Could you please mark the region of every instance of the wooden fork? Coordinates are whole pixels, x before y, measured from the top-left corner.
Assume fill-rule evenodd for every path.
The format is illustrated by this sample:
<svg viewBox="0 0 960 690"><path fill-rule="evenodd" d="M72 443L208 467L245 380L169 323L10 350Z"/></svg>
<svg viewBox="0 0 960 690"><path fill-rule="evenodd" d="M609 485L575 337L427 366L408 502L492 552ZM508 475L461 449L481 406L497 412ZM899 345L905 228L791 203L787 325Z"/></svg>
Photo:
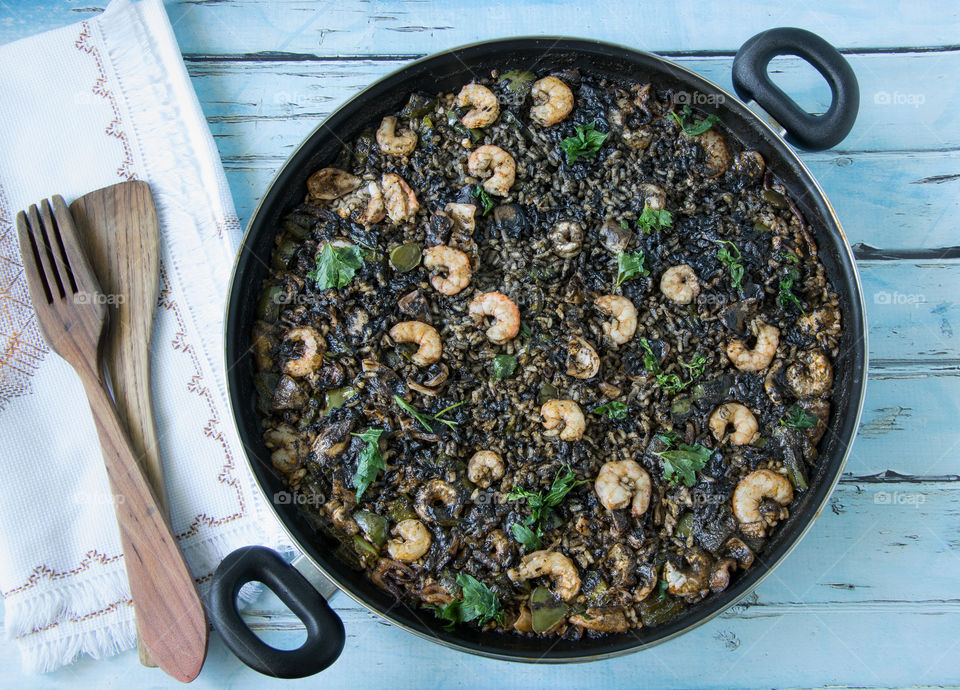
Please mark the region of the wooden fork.
<svg viewBox="0 0 960 690"><path fill-rule="evenodd" d="M40 329L50 347L73 366L83 383L94 416L112 492L133 602L143 641L154 661L169 675L186 683L197 677L206 655L208 630L205 613L189 570L153 493L138 464L124 428L119 419L103 375L101 352L107 316L106 300L80 244L73 220L60 195L18 214L16 221L23 264Z"/></svg>

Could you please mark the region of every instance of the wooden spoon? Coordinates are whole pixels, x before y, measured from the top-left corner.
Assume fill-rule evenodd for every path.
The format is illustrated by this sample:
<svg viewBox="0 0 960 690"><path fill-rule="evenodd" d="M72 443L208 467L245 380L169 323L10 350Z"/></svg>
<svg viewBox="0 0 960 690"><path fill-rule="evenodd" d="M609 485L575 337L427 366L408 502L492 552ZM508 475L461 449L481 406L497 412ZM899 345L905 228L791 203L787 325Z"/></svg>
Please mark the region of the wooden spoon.
<svg viewBox="0 0 960 690"><path fill-rule="evenodd" d="M117 411L126 429L135 454L166 518L168 511L167 493L160 459L152 404L149 348L158 295L159 261L159 232L157 215L149 185L141 181L129 181L94 191L75 200L69 207L88 257L105 295L110 314L104 342L105 360L111 379ZM141 663L146 666L156 666L143 643L138 621L138 647Z"/></svg>
<svg viewBox="0 0 960 690"><path fill-rule="evenodd" d="M142 471L113 402L102 371L102 343L107 317L104 295L82 247L71 216L62 198L57 196L17 215L16 224L24 269L39 328L50 348L73 366L82 381L90 403L113 496L125 564L144 642L158 665L171 676L187 683L200 672L206 653L208 630L204 609L193 580L169 526Z"/></svg>

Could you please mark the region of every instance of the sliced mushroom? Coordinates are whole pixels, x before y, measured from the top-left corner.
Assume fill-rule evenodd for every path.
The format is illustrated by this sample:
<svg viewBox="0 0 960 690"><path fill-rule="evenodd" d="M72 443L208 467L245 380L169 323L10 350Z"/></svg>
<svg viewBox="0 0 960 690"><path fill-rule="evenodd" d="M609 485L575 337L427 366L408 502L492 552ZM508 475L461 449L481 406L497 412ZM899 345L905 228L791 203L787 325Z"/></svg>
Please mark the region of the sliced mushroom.
<svg viewBox="0 0 960 690"><path fill-rule="evenodd" d="M398 308L403 313L415 317L415 319L429 324L431 321L430 317L431 315L429 305L426 299L419 290L415 290L398 299Z"/></svg>
<svg viewBox="0 0 960 690"><path fill-rule="evenodd" d="M300 384L293 378L287 375L282 375L278 382L274 392L273 403L274 409L279 410L299 409L306 401L307 396Z"/></svg>
<svg viewBox="0 0 960 690"><path fill-rule="evenodd" d="M633 232L628 228L624 228L617 222L610 218L601 225L598 232L601 243L609 252L616 254L626 250L634 236Z"/></svg>
<svg viewBox="0 0 960 690"><path fill-rule="evenodd" d="M349 444L351 440L350 432L353 426L353 419L348 417L326 425L313 443L312 452L317 454L318 458L322 460L328 460L339 456Z"/></svg>
<svg viewBox="0 0 960 690"><path fill-rule="evenodd" d="M361 179L339 168L324 168L312 174L307 181L308 194L311 200L334 200L358 189L361 184Z"/></svg>

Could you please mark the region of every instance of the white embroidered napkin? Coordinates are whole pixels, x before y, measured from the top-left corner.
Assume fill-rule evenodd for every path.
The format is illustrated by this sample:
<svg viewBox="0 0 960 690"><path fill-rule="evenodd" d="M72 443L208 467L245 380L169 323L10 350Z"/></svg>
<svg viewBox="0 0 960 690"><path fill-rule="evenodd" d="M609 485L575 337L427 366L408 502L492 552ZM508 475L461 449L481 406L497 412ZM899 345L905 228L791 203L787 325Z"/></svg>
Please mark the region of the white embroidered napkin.
<svg viewBox="0 0 960 690"><path fill-rule="evenodd" d="M112 503L91 414L74 370L46 347L36 326L20 261L13 218L17 211L58 192L67 200L119 181L139 178L150 183L159 213L161 234L161 291L151 352L156 417L169 494L173 528L198 583L205 583L223 556L239 546L255 543L277 546L282 540L278 525L254 486L226 404L221 333L225 292L240 230L220 160L187 74L161 0L116 0L97 18L0 47L0 449L0 589L5 599L6 635L18 642L27 671L49 671L86 653L98 658L131 647L135 641L133 614Z"/></svg>

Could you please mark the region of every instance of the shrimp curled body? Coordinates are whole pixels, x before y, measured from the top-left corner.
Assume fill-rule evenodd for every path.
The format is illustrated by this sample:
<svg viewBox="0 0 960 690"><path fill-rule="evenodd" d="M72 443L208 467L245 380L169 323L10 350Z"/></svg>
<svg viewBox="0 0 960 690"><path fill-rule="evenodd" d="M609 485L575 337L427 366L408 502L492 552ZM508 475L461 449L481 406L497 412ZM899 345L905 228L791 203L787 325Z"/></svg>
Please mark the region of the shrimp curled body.
<svg viewBox="0 0 960 690"><path fill-rule="evenodd" d="M615 295L604 295L596 298L595 303L598 309L603 313L612 317L610 321L603 323L602 328L604 333L615 343L619 345L627 342L634 336L637 326L638 315L635 306L628 298Z"/></svg>
<svg viewBox="0 0 960 690"><path fill-rule="evenodd" d="M324 352L327 346L323 339L313 328L304 326L291 329L285 334L284 341L301 342L302 350L300 356L284 363L283 372L294 377L301 377L306 376L318 368L322 362Z"/></svg>
<svg viewBox="0 0 960 690"><path fill-rule="evenodd" d="M418 344L418 350L410 357L413 362L421 366L428 366L439 360L442 353L442 344L439 334L435 328L425 323L418 321L406 321L397 324L391 328L389 335L396 342L409 342Z"/></svg>
<svg viewBox="0 0 960 690"><path fill-rule="evenodd" d="M471 109L459 120L466 127L472 129L485 127L491 125L497 118L499 114L499 104L496 95L487 87L475 83L471 83L464 86L456 97L456 105L461 108L471 105Z"/></svg>
<svg viewBox="0 0 960 690"><path fill-rule="evenodd" d="M504 476L504 464L500 455L493 451L487 450L482 450L475 453L468 462L467 469L468 479L475 484L482 488L488 488L496 481Z"/></svg>
<svg viewBox="0 0 960 690"><path fill-rule="evenodd" d="M779 345L779 329L756 319L751 323L751 331L756 337L756 343L753 349L748 349L745 343L740 340L733 340L729 342L726 348L727 355L735 367L742 371L761 371L767 368L773 360Z"/></svg>
<svg viewBox="0 0 960 690"><path fill-rule="evenodd" d="M595 490L602 504L609 510L616 510L625 508L629 505L634 516L644 515L650 505L652 486L650 477L646 470L633 460L606 462L600 469L595 482Z"/></svg>
<svg viewBox="0 0 960 690"><path fill-rule="evenodd" d="M397 120L396 116L389 116L384 118L376 132L376 140L381 150L387 155L404 156L410 155L415 150L418 138L416 133L410 129L406 129L396 132Z"/></svg>
<svg viewBox="0 0 960 690"><path fill-rule="evenodd" d="M431 543L431 533L421 521L414 519L406 519L401 521L390 531L399 538L390 539L385 546L390 557L400 561L411 562L417 560L427 552Z"/></svg>
<svg viewBox="0 0 960 690"><path fill-rule="evenodd" d="M667 268L661 279L660 286L661 292L674 303L684 305L690 304L700 293L700 287L698 279L693 269L685 263Z"/></svg>
<svg viewBox="0 0 960 690"><path fill-rule="evenodd" d="M549 76L536 81L532 86L531 95L535 104L530 111L530 116L534 121L543 126L551 126L558 123L567 117L573 109L574 97L570 88L557 77Z"/></svg>
<svg viewBox="0 0 960 690"><path fill-rule="evenodd" d="M542 424L547 431L544 435L549 436L558 435L561 441L574 441L582 438L585 428L585 418L579 405L573 400L552 399L545 402L541 408Z"/></svg>
<svg viewBox="0 0 960 690"><path fill-rule="evenodd" d="M715 438L721 442L726 439L733 445L744 445L752 443L757 438L759 426L755 417L748 407L736 402L728 402L716 408L709 418L709 426ZM727 436L727 429L731 424L735 431Z"/></svg>
<svg viewBox="0 0 960 690"><path fill-rule="evenodd" d="M740 523L741 531L751 536L762 537L766 535L766 530L788 514L786 507L793 499L793 489L789 479L768 469L759 469L740 480L733 494L732 503L733 514ZM770 499L783 508L772 513L761 509L765 499Z"/></svg>
<svg viewBox="0 0 960 690"><path fill-rule="evenodd" d="M462 251L445 245L439 245L425 249L423 255L423 264L428 270L439 269L445 270L446 275L435 274L431 276L430 281L434 288L445 295L455 295L468 286L471 278L471 270L469 256Z"/></svg>
<svg viewBox="0 0 960 690"><path fill-rule="evenodd" d="M553 593L564 601L568 601L577 595L580 589L581 581L576 567L572 560L562 553L540 550L529 554L523 558L519 567L516 571L512 571L518 580L526 580L538 577L547 576L552 579L554 586Z"/></svg>
<svg viewBox="0 0 960 690"><path fill-rule="evenodd" d="M469 313L479 326L482 322L484 317L488 316L494 318L494 323L486 330L486 334L490 341L496 344L502 344L514 338L519 333L520 319L519 311L514 302L504 295L495 291L479 295L472 300L469 306Z"/></svg>
<svg viewBox="0 0 960 690"><path fill-rule="evenodd" d="M485 144L474 150L468 158L468 169L471 175L484 178L483 187L487 192L500 196L506 196L515 181L516 171L516 163L513 157L507 152L496 146Z"/></svg>

